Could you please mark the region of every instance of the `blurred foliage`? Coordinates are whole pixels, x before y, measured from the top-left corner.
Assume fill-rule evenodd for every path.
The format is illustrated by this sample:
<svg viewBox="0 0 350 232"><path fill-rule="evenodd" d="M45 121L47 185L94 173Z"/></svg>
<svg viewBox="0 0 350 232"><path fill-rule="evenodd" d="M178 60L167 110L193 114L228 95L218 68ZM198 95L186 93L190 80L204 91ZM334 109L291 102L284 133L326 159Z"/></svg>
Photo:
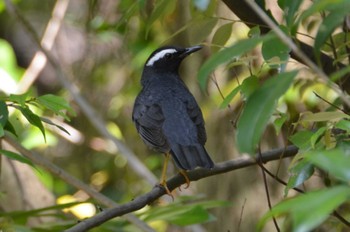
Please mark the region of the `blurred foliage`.
<svg viewBox="0 0 350 232"><path fill-rule="evenodd" d="M134 213L158 231L175 231L194 224L200 224L209 231L224 230L252 231L256 229L269 231L273 229L271 221L272 217L283 217L283 228L288 231L309 231L320 227L345 228L344 224L329 215L338 208L345 218L349 218L350 181L349 142L350 129L348 109L332 86L324 82L308 67L289 57L291 49L273 31L263 34L261 25L252 26L235 18L222 2L213 0L171 1L166 0L144 1L119 0L85 1L70 1L70 3L52 51L59 60L63 71L71 74L82 96L86 98L106 124L109 131L134 151L150 171L160 177L163 157L147 149L138 136L130 118L134 98L140 89L139 80L145 60L154 49L166 44L188 45L203 44L209 47L185 61L181 70L185 81L200 104L207 124L209 152L216 162L237 158L239 152L254 155L258 148L269 149L293 144L299 148L299 153L291 160L268 166L287 182L286 186L268 182L272 190L270 195L275 205L268 213L264 195L260 192L262 185L255 169L249 169L237 178L234 173L226 174L225 178L213 177L191 185L190 196L176 196L175 201L155 203ZM0 2L0 25L6 29L1 32L0 49L0 142L7 130L24 146L34 150L118 203L127 202L154 187L133 172L123 154L101 135L77 103L56 78L57 73L54 67L47 65L26 93L17 93L17 88L36 50L28 34ZM263 10L278 24L280 31L292 39L308 43L314 47L311 55L319 63L323 54L331 58L336 69L329 75L331 81L345 90L341 93L348 98L348 89L343 88L349 74L349 0L288 1L279 0L277 4ZM10 195L10 190L0 189L0 205L4 210L0 215L0 229L6 231L60 231L97 212L100 207L95 201L14 151L1 147L1 157L27 164L55 200L44 207L24 207L5 211L7 203L1 200ZM55 1L15 1L20 12L41 35L50 17ZM91 231L139 231L136 226L120 218L116 218ZM293 195L292 188L303 188L304 194ZM32 218L50 218L39 223L31 222ZM199 192L204 193L209 200L196 196ZM24 193L20 201L27 200ZM20 190L22 179L17 182ZM262 7L266 1L258 1ZM205 90L211 97L203 95Z"/></svg>

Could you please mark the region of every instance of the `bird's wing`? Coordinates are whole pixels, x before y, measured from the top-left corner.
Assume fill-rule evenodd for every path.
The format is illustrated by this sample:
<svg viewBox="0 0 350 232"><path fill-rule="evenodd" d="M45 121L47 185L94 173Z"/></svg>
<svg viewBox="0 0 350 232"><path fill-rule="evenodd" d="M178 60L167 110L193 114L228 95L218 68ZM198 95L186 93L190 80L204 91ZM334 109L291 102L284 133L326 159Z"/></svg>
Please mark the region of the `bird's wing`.
<svg viewBox="0 0 350 232"><path fill-rule="evenodd" d="M194 98L192 97L193 99L189 101L188 101L186 106L187 108L187 112L191 119L194 123L196 125L197 131L198 140L200 144L204 145L207 139L206 131L205 129L205 125L201 110L200 109Z"/></svg>
<svg viewBox="0 0 350 232"><path fill-rule="evenodd" d="M164 117L161 109L158 105L154 104L147 104L143 103L138 99L136 99L132 116L132 118L140 135L144 142L152 148L162 152L165 152L168 148L167 142L162 132L162 126L164 119Z"/></svg>

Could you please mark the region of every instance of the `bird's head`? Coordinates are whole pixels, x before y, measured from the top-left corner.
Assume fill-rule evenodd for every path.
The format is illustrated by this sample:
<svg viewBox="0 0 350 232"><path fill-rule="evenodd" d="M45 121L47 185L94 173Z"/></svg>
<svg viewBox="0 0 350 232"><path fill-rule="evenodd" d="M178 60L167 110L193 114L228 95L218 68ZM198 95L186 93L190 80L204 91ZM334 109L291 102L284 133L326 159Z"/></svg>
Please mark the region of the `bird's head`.
<svg viewBox="0 0 350 232"><path fill-rule="evenodd" d="M185 48L178 47L172 46L166 46L158 49L153 52L148 59L145 65L145 69L151 69L155 71L166 72L177 72L182 60L190 54L199 50L203 47L201 46L196 46Z"/></svg>

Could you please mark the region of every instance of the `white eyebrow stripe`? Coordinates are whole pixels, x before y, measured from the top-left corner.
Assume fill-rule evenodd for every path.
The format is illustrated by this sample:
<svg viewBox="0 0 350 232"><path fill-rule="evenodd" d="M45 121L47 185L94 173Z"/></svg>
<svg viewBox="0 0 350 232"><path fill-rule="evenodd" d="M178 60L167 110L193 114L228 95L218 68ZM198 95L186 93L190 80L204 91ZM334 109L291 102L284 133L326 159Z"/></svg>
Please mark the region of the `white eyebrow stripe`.
<svg viewBox="0 0 350 232"><path fill-rule="evenodd" d="M178 51L175 49L164 49L166 50L162 50L155 54L146 64L146 66L151 66L158 60L164 57L165 55L171 53L169 54L175 53Z"/></svg>

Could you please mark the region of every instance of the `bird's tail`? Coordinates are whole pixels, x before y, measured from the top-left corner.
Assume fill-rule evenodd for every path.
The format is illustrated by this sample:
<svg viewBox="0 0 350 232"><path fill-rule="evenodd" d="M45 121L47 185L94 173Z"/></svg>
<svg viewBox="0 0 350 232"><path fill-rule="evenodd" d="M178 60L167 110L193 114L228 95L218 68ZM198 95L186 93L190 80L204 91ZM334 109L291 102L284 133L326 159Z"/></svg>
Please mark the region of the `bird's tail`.
<svg viewBox="0 0 350 232"><path fill-rule="evenodd" d="M192 170L196 168L197 167L209 168L213 168L214 164L204 147L204 146L198 143L198 144L183 146L185 145L176 144L170 145L171 149L170 153L171 153L176 165L181 169L186 170Z"/></svg>

